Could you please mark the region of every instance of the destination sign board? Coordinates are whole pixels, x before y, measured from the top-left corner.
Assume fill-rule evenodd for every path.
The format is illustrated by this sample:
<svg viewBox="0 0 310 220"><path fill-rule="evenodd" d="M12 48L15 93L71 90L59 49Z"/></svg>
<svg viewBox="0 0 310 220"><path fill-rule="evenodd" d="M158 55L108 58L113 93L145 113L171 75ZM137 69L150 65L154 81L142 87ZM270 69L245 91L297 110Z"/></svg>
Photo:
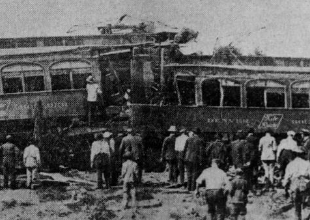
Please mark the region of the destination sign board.
<svg viewBox="0 0 310 220"><path fill-rule="evenodd" d="M267 129L265 128L277 129L279 126L282 120L283 116L283 114L264 114L264 115L258 127L260 129Z"/></svg>

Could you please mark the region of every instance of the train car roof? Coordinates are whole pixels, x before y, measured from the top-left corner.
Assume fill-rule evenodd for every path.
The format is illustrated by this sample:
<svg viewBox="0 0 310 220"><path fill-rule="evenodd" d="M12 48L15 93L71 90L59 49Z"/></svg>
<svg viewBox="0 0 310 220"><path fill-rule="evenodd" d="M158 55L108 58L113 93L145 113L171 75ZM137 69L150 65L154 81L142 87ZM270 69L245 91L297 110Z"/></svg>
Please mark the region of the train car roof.
<svg viewBox="0 0 310 220"><path fill-rule="evenodd" d="M173 64L168 64L164 66L167 67L183 67L212 68L221 69L240 70L248 71L261 72L288 72L286 73L295 72L306 73L310 73L310 67L306 67L286 66L261 66L233 65L223 65L203 64L181 64L171 63Z"/></svg>

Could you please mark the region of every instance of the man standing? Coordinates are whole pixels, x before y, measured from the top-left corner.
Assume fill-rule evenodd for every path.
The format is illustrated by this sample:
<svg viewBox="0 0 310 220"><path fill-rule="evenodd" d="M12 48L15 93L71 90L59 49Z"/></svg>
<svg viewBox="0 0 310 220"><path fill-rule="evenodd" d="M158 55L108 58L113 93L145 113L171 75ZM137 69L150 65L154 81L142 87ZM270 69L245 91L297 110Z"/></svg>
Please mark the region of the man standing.
<svg viewBox="0 0 310 220"><path fill-rule="evenodd" d="M99 85L91 74L87 77L86 81L87 83L86 87L87 93L87 111L88 125L90 126L96 111L96 109L98 105L98 94L101 94L102 92L100 89Z"/></svg>
<svg viewBox="0 0 310 220"><path fill-rule="evenodd" d="M110 158L111 150L108 142L107 139L109 136L107 132L105 132L103 136L101 133L95 135L95 137L96 141L93 142L91 150L91 168L95 167L97 171L97 186L98 190L103 188L102 172L104 175L105 180L106 184L106 188L109 189L110 187ZM102 139L105 138L105 140Z"/></svg>
<svg viewBox="0 0 310 220"><path fill-rule="evenodd" d="M30 140L29 142L29 146L25 148L23 156L24 166L25 164L27 175L27 186L28 188L32 188L32 184L35 178L36 178L37 170L39 166L41 163L40 159L40 155L38 147L35 146L35 142L34 140Z"/></svg>
<svg viewBox="0 0 310 220"><path fill-rule="evenodd" d="M200 196L199 187L204 181L205 185L205 195L208 206L209 219L215 219L224 220L226 207L227 190L229 183L228 177L224 171L218 168L218 164L219 160L213 158L212 163L210 168L205 169L196 181L197 184L195 193L198 198L199 194Z"/></svg>
<svg viewBox="0 0 310 220"><path fill-rule="evenodd" d="M184 152L184 158L186 166L187 172L187 181L188 179L187 186L189 191L194 191L196 186L196 180L199 175L199 167L202 161L203 149L204 149L203 140L198 136L201 132L199 128L197 128L193 133L193 135L188 138L185 145Z"/></svg>
<svg viewBox="0 0 310 220"><path fill-rule="evenodd" d="M276 157L276 153L277 147L275 138L271 135L272 131L268 129L265 133L265 136L260 139L259 144L259 152L261 152L261 159L265 173L265 180L267 181L266 188L270 183L271 187L273 187L274 179L274 168Z"/></svg>
<svg viewBox="0 0 310 220"><path fill-rule="evenodd" d="M120 148L121 155L123 155L129 152L132 156L132 158L138 165L138 173L139 173L138 177L138 181L140 184L142 180L143 160L143 152L144 152L143 148L142 139L140 135L138 134L134 136L132 133L133 133L133 129L129 128L125 131L127 131L127 136L123 138L121 143Z"/></svg>
<svg viewBox="0 0 310 220"><path fill-rule="evenodd" d="M244 145L246 145L245 135L243 131L242 130L238 130L236 135L237 139L231 143L231 152L232 162L233 166L237 169L238 168L242 168L244 163L243 160L243 153Z"/></svg>
<svg viewBox="0 0 310 220"><path fill-rule="evenodd" d="M11 135L7 135L6 138L6 143L1 146L0 150L2 154L2 161L4 180L4 188L8 188L9 176L10 178L10 188L15 190L16 186L16 166L18 162L19 153L20 153L19 149L12 143L13 139Z"/></svg>
<svg viewBox="0 0 310 220"><path fill-rule="evenodd" d="M236 176L231 182L231 184L229 192L231 198L230 201L230 214L232 218L230 219L235 220L236 220L240 219L245 220L245 216L247 212L246 206L248 201L247 196L249 191L247 182L243 176L243 172L239 167L236 171ZM241 216L240 217L240 218L237 217Z"/></svg>
<svg viewBox="0 0 310 220"><path fill-rule="evenodd" d="M310 136L309 138L310 134L310 131L307 129L302 129L301 131L301 135L303 140L302 141L302 149L305 153L305 158L308 160L310 160Z"/></svg>
<svg viewBox="0 0 310 220"><path fill-rule="evenodd" d="M293 131L288 131L287 134L287 138L286 138L282 140L281 141L278 147L277 156L276 158L280 166L280 174L282 179L284 176L286 167L290 161L291 161L293 156L293 152L300 152L300 150L298 146L296 141L293 139L295 135L295 132Z"/></svg>
<svg viewBox="0 0 310 220"><path fill-rule="evenodd" d="M225 170L225 169L227 165L227 155L228 151L227 147L221 139L222 139L222 135L218 133L215 136L215 141L211 142L208 146L206 150L206 154L208 158L207 162L207 166L210 166L213 159L219 159L219 168L223 170Z"/></svg>
<svg viewBox="0 0 310 220"><path fill-rule="evenodd" d="M177 153L178 173L180 176L180 182L183 186L184 184L184 175L185 169L184 160L183 155L184 157L184 150L186 142L188 138L188 137L186 134L186 129L184 128L183 127L180 131L181 135L176 138L175 147L175 149Z"/></svg>
<svg viewBox="0 0 310 220"><path fill-rule="evenodd" d="M170 127L168 130L169 134L170 132L169 136L164 139L162 150L161 161L166 161L168 165L169 169L169 182L171 183L175 183L177 182L177 178L176 174L177 170L177 158L175 148L176 137L175 136L176 131L177 131L175 126L170 126Z"/></svg>
<svg viewBox="0 0 310 220"><path fill-rule="evenodd" d="M294 201L295 211L295 216L297 220L301 220L302 218L302 209L303 197L309 196L309 189L310 169L310 165L309 161L297 157L287 165L285 172L285 176L283 182L282 181L284 188L285 186L286 191L290 190L292 200Z"/></svg>

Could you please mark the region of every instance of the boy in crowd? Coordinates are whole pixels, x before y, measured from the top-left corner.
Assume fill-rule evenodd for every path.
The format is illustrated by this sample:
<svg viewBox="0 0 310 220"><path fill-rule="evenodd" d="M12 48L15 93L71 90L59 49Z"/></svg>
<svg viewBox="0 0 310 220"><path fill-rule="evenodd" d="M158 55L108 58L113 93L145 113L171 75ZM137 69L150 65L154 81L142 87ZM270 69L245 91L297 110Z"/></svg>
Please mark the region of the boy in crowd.
<svg viewBox="0 0 310 220"><path fill-rule="evenodd" d="M130 152L126 152L123 156L123 157L126 161L123 163L122 168L122 172L121 176L123 179L123 205L124 209L128 208L129 198L131 196L133 207L137 208L136 207L136 187L138 183L138 167L137 163L133 161L132 156Z"/></svg>

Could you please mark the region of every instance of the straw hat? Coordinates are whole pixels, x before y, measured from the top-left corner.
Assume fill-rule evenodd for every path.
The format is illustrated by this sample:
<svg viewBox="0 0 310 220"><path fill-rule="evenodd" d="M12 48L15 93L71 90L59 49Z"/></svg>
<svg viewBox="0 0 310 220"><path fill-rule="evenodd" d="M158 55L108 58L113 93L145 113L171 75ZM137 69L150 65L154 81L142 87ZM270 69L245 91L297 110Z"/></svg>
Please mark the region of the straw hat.
<svg viewBox="0 0 310 220"><path fill-rule="evenodd" d="M177 132L176 126L170 126L170 129L169 127L168 132Z"/></svg>

